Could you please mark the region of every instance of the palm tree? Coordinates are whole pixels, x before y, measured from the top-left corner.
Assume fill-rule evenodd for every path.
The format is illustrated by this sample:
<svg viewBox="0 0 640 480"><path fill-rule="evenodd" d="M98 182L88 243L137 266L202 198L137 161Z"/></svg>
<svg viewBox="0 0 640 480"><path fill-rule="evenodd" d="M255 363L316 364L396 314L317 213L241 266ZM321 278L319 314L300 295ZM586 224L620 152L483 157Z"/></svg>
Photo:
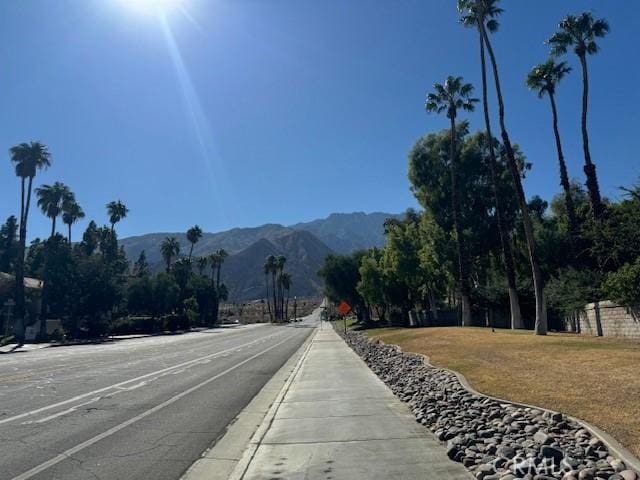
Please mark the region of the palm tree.
<svg viewBox="0 0 640 480"><path fill-rule="evenodd" d="M203 235L202 229L197 225L195 225L188 230L186 234L187 239L191 245L190 246L190 250L188 258L191 260L194 247L196 243L200 240Z"/></svg>
<svg viewBox="0 0 640 480"><path fill-rule="evenodd" d="M560 182L564 192L564 199L567 212L570 236L574 255L579 239L579 227L566 164L563 153L558 124L558 117L555 99L555 95L556 89L559 83L571 70L564 61L557 63L552 58L536 66L529 72L526 83L529 88L537 91L539 98L543 98L546 93L550 100L552 115L552 119L560 171Z"/></svg>
<svg viewBox="0 0 640 480"><path fill-rule="evenodd" d="M286 303L284 307L284 318L288 320L288 307L290 296L290 291L292 284L292 279L291 274L287 272L282 272L279 277L279 282L282 286L284 292L285 290L287 294L286 299Z"/></svg>
<svg viewBox="0 0 640 480"><path fill-rule="evenodd" d="M216 250L215 255L217 259L217 265L216 284L216 288L219 288L221 284L221 267L225 260L228 255L228 253L223 249L220 249Z"/></svg>
<svg viewBox="0 0 640 480"><path fill-rule="evenodd" d="M269 316L272 323L273 321L273 313L271 307L271 302L269 294L269 275L271 272L271 266L267 258L263 266L263 272L265 276L266 292L266 297Z"/></svg>
<svg viewBox="0 0 640 480"><path fill-rule="evenodd" d="M129 212L129 209L119 200L109 202L106 206L111 226L111 232L114 233L115 231L115 224L125 218Z"/></svg>
<svg viewBox="0 0 640 480"><path fill-rule="evenodd" d="M197 258L197 265L199 273L203 277L204 273L209 265L209 258L205 256L204 256Z"/></svg>
<svg viewBox="0 0 640 480"><path fill-rule="evenodd" d="M488 101L488 88L486 70L486 60L484 40L478 25L478 16L474 13L469 13L469 2L458 0L458 10L462 14L461 23L466 27L478 29L479 35L481 69L483 109L489 156L489 167L492 185L492 192L494 199L496 221L501 245L502 256L507 282L510 303L511 325L513 329L523 328L520 305L517 290L512 247L508 233L505 228L503 221L503 207L499 192L499 182L494 140L492 133ZM492 3L487 5L488 11L484 10L484 17L495 17L503 11ZM498 28L498 24L495 18L491 18L487 23L487 27L491 32Z"/></svg>
<svg viewBox="0 0 640 480"><path fill-rule="evenodd" d="M72 225L80 219L84 218L85 214L81 206L75 201L63 203L63 212L62 217L63 223L68 226L68 242L71 246L71 235Z"/></svg>
<svg viewBox="0 0 640 480"><path fill-rule="evenodd" d="M160 248L162 256L166 264L166 272L169 273L171 269L171 263L173 258L178 256L180 252L180 246L178 240L174 237L166 237L161 244Z"/></svg>
<svg viewBox="0 0 640 480"><path fill-rule="evenodd" d="M471 312L469 284L469 270L461 223L461 217L459 195L457 183L457 144L456 119L458 110L473 111L478 99L470 97L474 87L470 84L464 84L462 77L449 76L443 85L438 83L434 84L435 93L428 93L425 107L428 112L440 113L445 112L450 121L450 156L451 196L452 208L456 242L458 261L459 285L462 308L462 325L468 327L471 323Z"/></svg>
<svg viewBox="0 0 640 480"><path fill-rule="evenodd" d="M277 299L276 284L277 262L275 255L269 255L266 259L266 267L271 275L272 281L272 290L273 312L274 320L278 320L277 308Z"/></svg>
<svg viewBox="0 0 640 480"><path fill-rule="evenodd" d="M215 253L210 254L208 258L209 264L211 268L211 282L213 286L216 286L215 282L216 274L218 267L220 263L220 259L217 252L213 252Z"/></svg>
<svg viewBox="0 0 640 480"><path fill-rule="evenodd" d="M24 261L25 257L27 224L30 207L33 179L38 171L48 168L51 164L51 155L46 145L39 142L30 142L13 146L9 151L11 161L14 165L16 176L21 178L21 210L19 226L19 240L18 257L16 263L16 280L15 284L16 292L16 305L15 314L18 326L24 327L25 304L24 281ZM18 342L22 342L23 331L18 327Z"/></svg>
<svg viewBox="0 0 640 480"><path fill-rule="evenodd" d="M547 320L546 303L544 295L544 283L537 254L533 226L522 182L521 174L505 123L505 109L496 57L489 37L488 32L495 33L500 26L494 18L503 12L496 6L499 0L460 0L457 7L467 15L475 16L475 21L489 56L491 62L498 105L500 129L508 166L516 192L516 198L521 212L532 272L532 276L536 303L535 333L544 336L547 332Z"/></svg>
<svg viewBox="0 0 640 480"><path fill-rule="evenodd" d="M586 54L594 55L600 50L594 39L604 37L609 31L609 23L604 19L595 20L590 12L585 12L577 16L569 15L562 20L559 25L560 30L550 37L546 42L551 45L551 52L555 57L566 53L569 47L573 46L574 51L579 58L582 70L583 87L581 125L583 142L583 147L585 163L584 170L587 180L586 184L588 189L590 201L594 218L600 218L605 210L601 199L595 164L592 161L590 153L587 123L589 81Z"/></svg>
<svg viewBox="0 0 640 480"><path fill-rule="evenodd" d="M52 228L50 237L54 236L56 232L56 223L57 219L63 212L63 204L75 202L75 198L69 187L61 182L56 182L52 185L44 184L35 190L38 199L37 203L43 213L48 217L52 219Z"/></svg>
<svg viewBox="0 0 640 480"><path fill-rule="evenodd" d="M276 310L278 319L283 320L283 286L279 281L277 284L278 289L277 296L277 306ZM286 257L282 255L276 256L276 269L277 277L282 276L286 262Z"/></svg>

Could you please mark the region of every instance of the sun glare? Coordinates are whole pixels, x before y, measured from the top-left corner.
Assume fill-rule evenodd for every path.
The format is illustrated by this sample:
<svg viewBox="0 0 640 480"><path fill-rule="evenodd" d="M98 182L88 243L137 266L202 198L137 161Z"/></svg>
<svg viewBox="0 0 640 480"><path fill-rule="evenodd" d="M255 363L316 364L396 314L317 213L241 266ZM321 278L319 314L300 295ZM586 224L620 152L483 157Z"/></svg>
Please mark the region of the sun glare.
<svg viewBox="0 0 640 480"><path fill-rule="evenodd" d="M143 14L165 14L177 7L182 3L182 0L120 0L126 5L133 10Z"/></svg>

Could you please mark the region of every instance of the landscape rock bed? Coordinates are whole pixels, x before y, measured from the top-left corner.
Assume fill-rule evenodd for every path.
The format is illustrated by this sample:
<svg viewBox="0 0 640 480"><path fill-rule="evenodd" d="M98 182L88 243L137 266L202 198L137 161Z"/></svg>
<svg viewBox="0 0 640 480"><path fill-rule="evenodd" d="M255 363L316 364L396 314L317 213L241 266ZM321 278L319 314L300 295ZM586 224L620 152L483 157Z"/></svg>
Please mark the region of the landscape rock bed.
<svg viewBox="0 0 640 480"><path fill-rule="evenodd" d="M621 460L610 454L605 444L576 422L566 418L561 414L506 403L468 391L452 372L429 365L422 356L403 352L397 347L378 341L370 341L359 332L339 332L346 342L391 389L398 397L410 406L418 422L432 430L440 441L447 442L447 455L453 460L461 463L479 480L503 480L518 479L541 480L553 479L572 480L638 480L640 477Z"/></svg>

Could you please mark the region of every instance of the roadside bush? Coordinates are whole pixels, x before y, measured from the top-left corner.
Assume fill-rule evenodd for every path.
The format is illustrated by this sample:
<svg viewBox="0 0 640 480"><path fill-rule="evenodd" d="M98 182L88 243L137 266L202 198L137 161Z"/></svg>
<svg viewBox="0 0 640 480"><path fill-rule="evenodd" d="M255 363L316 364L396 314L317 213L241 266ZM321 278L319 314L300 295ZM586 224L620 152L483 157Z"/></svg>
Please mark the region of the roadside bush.
<svg viewBox="0 0 640 480"><path fill-rule="evenodd" d="M171 332L175 332L179 330L189 330L188 321L185 316L181 315L173 314L171 315L166 315L162 317L163 329Z"/></svg>
<svg viewBox="0 0 640 480"><path fill-rule="evenodd" d="M112 328L111 333L117 335L141 333L147 334L156 333L162 330L163 325L161 320L150 316L128 316L126 317L121 317L114 321Z"/></svg>
<svg viewBox="0 0 640 480"><path fill-rule="evenodd" d="M612 301L628 308L636 308L640 306L640 257L638 257L634 263L626 264L617 271L608 275L604 282L603 289L606 294L608 299Z"/></svg>

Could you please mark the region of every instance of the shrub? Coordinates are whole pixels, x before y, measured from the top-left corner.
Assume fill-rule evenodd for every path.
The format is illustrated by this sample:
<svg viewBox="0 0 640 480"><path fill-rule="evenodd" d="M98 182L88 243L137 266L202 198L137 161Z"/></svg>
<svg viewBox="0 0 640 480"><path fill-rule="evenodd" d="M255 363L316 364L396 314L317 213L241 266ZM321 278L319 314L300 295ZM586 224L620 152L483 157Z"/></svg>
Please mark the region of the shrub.
<svg viewBox="0 0 640 480"><path fill-rule="evenodd" d="M628 308L636 308L640 306L640 256L632 264L627 263L617 271L608 275L603 286L603 290L607 295L608 299Z"/></svg>

